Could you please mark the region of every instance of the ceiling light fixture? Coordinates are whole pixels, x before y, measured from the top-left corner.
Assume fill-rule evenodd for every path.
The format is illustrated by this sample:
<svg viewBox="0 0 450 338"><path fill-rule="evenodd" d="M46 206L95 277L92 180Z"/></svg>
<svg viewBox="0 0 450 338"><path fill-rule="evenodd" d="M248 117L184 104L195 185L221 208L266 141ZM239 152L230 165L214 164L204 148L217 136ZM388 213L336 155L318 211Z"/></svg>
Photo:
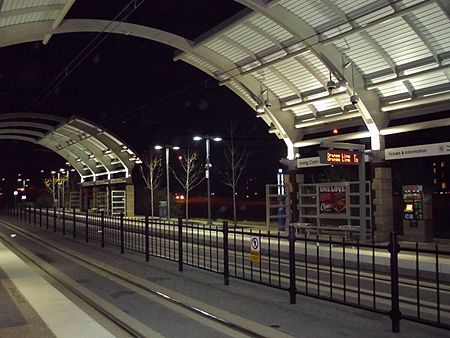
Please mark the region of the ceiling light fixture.
<svg viewBox="0 0 450 338"><path fill-rule="evenodd" d="M327 89L330 94L331 94L332 91L336 88L336 84L332 79L332 73L330 69L329 76L329 81L327 83Z"/></svg>

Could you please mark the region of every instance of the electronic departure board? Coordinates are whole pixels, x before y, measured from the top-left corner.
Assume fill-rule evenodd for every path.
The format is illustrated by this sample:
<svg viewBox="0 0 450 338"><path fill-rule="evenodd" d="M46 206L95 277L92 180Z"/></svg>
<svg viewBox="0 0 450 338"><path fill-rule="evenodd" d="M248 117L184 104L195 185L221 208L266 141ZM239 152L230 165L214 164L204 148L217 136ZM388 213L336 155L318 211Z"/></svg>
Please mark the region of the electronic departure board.
<svg viewBox="0 0 450 338"><path fill-rule="evenodd" d="M359 152L347 150L340 150L331 149L327 150L323 150L319 151L320 162L326 164L352 165L359 165L361 160L361 155Z"/></svg>

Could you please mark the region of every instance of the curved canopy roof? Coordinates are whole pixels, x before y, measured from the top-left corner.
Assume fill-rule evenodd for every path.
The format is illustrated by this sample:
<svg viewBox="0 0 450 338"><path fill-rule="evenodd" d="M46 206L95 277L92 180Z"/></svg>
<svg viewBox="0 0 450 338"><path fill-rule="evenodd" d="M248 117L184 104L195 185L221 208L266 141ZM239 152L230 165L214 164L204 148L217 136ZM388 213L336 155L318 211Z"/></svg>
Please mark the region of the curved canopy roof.
<svg viewBox="0 0 450 338"><path fill-rule="evenodd" d="M318 136L333 128L341 128L343 133L325 139L338 141L370 137L372 150L381 149L383 136L391 134L450 125L450 118L436 119L432 114L448 110L450 99L450 3L446 0L275 0L269 1L235 0L248 8L193 42L178 36L146 27L130 24L122 24L115 29L114 33L129 34L158 41L180 49L174 60L182 60L206 72L231 89L251 106L258 109L257 116L263 119L270 127L269 131L285 141L288 148L288 158L293 159L297 148L317 144L325 138ZM74 0L38 0L20 1L4 0L0 12L0 46L40 39L47 43L52 34L79 31L103 31L106 23L98 20L63 20ZM409 117L420 117L420 122L410 123ZM328 91L330 81L334 82L336 88Z"/></svg>
<svg viewBox="0 0 450 338"><path fill-rule="evenodd" d="M0 114L0 139L9 139L26 141L41 145L55 152L65 159L80 174L82 183L95 182L125 182L131 179L131 172L135 164L141 163L140 159L121 141L104 129L88 121L75 116L68 119L46 114L24 113L13 113L9 114Z"/></svg>

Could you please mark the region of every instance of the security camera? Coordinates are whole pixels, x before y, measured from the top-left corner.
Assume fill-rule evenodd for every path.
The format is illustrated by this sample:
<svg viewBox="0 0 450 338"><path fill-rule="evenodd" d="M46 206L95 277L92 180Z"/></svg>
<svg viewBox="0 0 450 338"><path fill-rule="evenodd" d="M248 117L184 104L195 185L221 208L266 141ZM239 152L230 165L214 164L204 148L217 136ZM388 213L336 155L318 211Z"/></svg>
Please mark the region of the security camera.
<svg viewBox="0 0 450 338"><path fill-rule="evenodd" d="M359 98L358 96L354 94L354 96L353 94L350 98L350 100L353 105L355 105L359 102Z"/></svg>
<svg viewBox="0 0 450 338"><path fill-rule="evenodd" d="M264 102L265 106L267 107L271 107L271 101L268 99L267 98Z"/></svg>
<svg viewBox="0 0 450 338"><path fill-rule="evenodd" d="M331 93L336 87L336 83L332 80L331 80L327 82L327 90Z"/></svg>

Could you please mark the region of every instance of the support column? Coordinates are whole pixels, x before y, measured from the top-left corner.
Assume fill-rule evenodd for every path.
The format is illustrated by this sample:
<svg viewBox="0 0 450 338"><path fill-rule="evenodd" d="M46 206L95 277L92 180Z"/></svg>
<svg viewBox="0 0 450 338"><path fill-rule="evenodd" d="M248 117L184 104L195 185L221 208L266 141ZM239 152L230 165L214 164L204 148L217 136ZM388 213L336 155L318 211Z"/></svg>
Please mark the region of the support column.
<svg viewBox="0 0 450 338"><path fill-rule="evenodd" d="M135 214L134 192L134 185L132 184L127 184L126 187L126 214L124 214L128 217L133 217Z"/></svg>
<svg viewBox="0 0 450 338"><path fill-rule="evenodd" d="M97 198L98 200L97 194L98 196L98 188L94 186L93 189L92 199L92 203L91 208L98 208L98 202Z"/></svg>
<svg viewBox="0 0 450 338"><path fill-rule="evenodd" d="M289 188L290 198L290 209L291 213L290 218L290 222L294 223L299 221L299 201L298 197L299 189L299 185L304 183L304 174L299 174L297 170L290 170L286 176L285 181Z"/></svg>
<svg viewBox="0 0 450 338"><path fill-rule="evenodd" d="M372 188L374 191L374 198L373 203L374 207L375 235L375 239L378 241L385 241L389 240L389 235L394 229L393 206L393 201L392 178L391 168L383 167L374 167L374 176L372 184Z"/></svg>

